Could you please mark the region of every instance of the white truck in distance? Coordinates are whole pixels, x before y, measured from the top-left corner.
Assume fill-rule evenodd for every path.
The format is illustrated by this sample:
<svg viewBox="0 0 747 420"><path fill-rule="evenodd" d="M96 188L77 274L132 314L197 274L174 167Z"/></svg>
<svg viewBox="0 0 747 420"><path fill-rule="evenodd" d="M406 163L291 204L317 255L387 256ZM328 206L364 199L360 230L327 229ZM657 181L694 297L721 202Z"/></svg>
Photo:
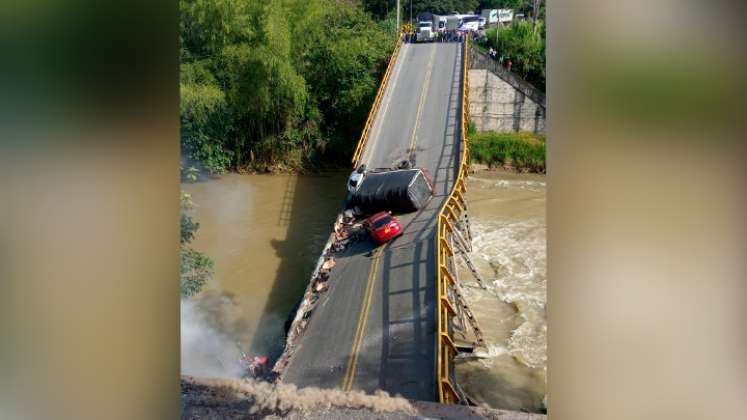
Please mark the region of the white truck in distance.
<svg viewBox="0 0 747 420"><path fill-rule="evenodd" d="M467 30L474 31L479 31L479 21L480 17L476 15L463 15L461 18L461 23L460 28Z"/></svg>
<svg viewBox="0 0 747 420"><path fill-rule="evenodd" d="M418 23L417 31L416 36L416 42L426 42L433 41L435 36L433 29L433 23L429 21L423 21Z"/></svg>

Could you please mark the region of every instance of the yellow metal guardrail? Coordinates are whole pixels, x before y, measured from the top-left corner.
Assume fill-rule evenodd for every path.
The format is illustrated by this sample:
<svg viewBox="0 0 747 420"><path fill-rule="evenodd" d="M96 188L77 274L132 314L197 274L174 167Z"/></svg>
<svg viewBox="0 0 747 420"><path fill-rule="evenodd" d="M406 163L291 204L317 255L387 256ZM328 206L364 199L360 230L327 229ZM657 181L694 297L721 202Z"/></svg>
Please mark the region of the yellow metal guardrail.
<svg viewBox="0 0 747 420"><path fill-rule="evenodd" d="M383 96L388 80L397 58L403 39L403 35L401 32L400 34L393 51L383 78L376 95L375 99L368 116L352 159L353 167L357 167L362 154L365 143L368 137L368 134Z"/></svg>
<svg viewBox="0 0 747 420"><path fill-rule="evenodd" d="M449 296L449 292L454 286L456 280L454 275L449 268L448 259L455 254L447 239L448 235L455 229L455 225L465 208L464 193L466 192L465 179L468 175L469 161L469 154L467 136L466 132L468 123L469 65L469 42L467 38L463 45L463 84L461 134L461 153L460 166L455 184L451 193L438 214L437 231L437 261L438 265L437 274L438 289L437 344L437 377L439 401L444 404L457 403L461 398L457 392L456 385L452 383L453 371L453 358L457 353L456 345L451 337L451 320L457 314L455 306Z"/></svg>

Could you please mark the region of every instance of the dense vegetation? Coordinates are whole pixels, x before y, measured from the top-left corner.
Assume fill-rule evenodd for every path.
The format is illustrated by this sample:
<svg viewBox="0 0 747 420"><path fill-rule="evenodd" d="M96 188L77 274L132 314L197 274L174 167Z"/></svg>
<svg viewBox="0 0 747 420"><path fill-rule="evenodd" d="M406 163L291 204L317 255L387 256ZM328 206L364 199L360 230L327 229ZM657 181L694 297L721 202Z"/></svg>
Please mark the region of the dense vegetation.
<svg viewBox="0 0 747 420"><path fill-rule="evenodd" d="M503 56L507 61L510 57L512 64L511 71L516 73L525 80L541 90L545 91L545 26L543 21L539 20L534 24L530 21L513 22L508 28L491 28L486 31L487 45L496 49L498 56Z"/></svg>
<svg viewBox="0 0 747 420"><path fill-rule="evenodd" d="M546 172L545 155L545 138L531 133L505 133L485 132L483 133L473 133L469 135L470 147L470 157L474 161L486 164L491 168L497 166L509 166L519 170L542 173Z"/></svg>
<svg viewBox="0 0 747 420"><path fill-rule="evenodd" d="M192 209L193 205L192 199L190 194L181 192L180 238L180 279L181 297L187 298L200 292L213 275L214 262L204 254L191 248L190 245L200 225L191 218L188 213ZM193 182L199 178L199 171L193 167L188 168L180 167L182 181Z"/></svg>
<svg viewBox="0 0 747 420"><path fill-rule="evenodd" d="M394 43L395 28L392 20L375 22L355 0L184 0L180 0L181 76L180 80L182 137L183 154L213 172L220 172L228 168L256 167L281 163L297 167L314 162L347 162L357 141Z"/></svg>
<svg viewBox="0 0 747 420"><path fill-rule="evenodd" d="M214 264L212 260L204 254L191 248L189 246L194 237L195 233L199 227L199 223L193 221L188 212L192 206L191 195L182 192L180 230L180 278L181 296L186 298L194 295L200 292L209 279L212 277Z"/></svg>
<svg viewBox="0 0 747 420"><path fill-rule="evenodd" d="M445 14L454 11L464 12L467 11L477 11L479 4L479 0L412 0L412 12L413 20L420 12L430 12L438 14ZM396 6L397 0L364 0L365 9L372 14L374 18L380 19L396 15ZM401 12L401 17L403 22L409 20L410 12L410 1L406 0L400 0Z"/></svg>

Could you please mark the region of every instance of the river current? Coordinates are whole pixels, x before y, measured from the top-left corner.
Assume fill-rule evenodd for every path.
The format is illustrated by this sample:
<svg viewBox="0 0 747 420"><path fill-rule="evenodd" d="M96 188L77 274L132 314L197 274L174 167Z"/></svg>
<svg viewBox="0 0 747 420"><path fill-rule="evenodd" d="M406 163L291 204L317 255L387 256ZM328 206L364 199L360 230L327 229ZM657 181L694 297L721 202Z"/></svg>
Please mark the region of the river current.
<svg viewBox="0 0 747 420"><path fill-rule="evenodd" d="M546 224L545 220L546 186L544 176L539 175L481 171L468 179L466 197L469 207L473 238L471 258L488 288L464 287L466 298L484 334L487 348L476 351L480 358L456 364L458 382L473 400L497 408L538 412L544 410L545 400L547 356L546 347L547 326L546 319ZM466 286L475 281L467 267L461 264L460 277Z"/></svg>

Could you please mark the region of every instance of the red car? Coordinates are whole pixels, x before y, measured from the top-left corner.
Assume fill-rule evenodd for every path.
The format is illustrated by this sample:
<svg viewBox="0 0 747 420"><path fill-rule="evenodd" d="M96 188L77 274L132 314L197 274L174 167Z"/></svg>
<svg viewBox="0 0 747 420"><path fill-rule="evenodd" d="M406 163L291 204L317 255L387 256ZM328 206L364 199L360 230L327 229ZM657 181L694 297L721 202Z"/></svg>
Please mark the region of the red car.
<svg viewBox="0 0 747 420"><path fill-rule="evenodd" d="M388 212L382 211L368 218L364 223L364 225L376 244L383 244L402 234L402 226L398 220Z"/></svg>

